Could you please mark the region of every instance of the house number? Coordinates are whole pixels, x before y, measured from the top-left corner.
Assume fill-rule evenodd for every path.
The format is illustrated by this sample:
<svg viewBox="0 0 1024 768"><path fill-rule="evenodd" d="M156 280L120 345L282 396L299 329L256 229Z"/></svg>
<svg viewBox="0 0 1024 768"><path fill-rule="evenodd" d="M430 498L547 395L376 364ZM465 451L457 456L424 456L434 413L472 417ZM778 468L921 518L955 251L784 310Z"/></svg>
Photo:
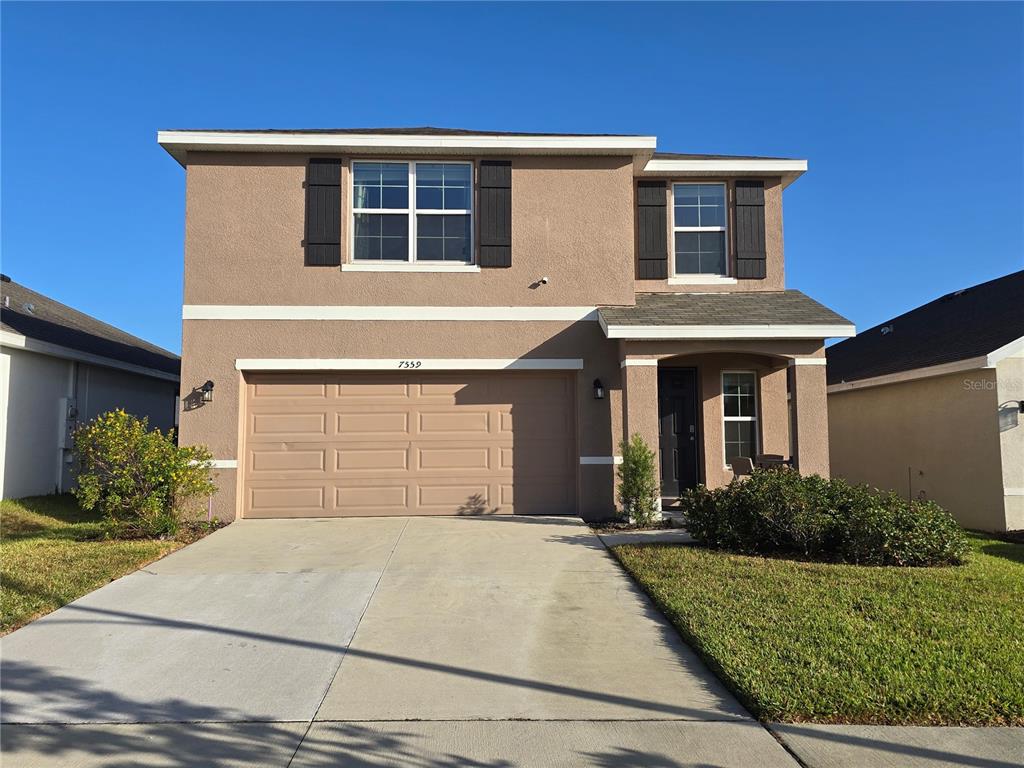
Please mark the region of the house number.
<svg viewBox="0 0 1024 768"><path fill-rule="evenodd" d="M423 362L419 360L400 360L397 366L401 369L413 369L420 368Z"/></svg>

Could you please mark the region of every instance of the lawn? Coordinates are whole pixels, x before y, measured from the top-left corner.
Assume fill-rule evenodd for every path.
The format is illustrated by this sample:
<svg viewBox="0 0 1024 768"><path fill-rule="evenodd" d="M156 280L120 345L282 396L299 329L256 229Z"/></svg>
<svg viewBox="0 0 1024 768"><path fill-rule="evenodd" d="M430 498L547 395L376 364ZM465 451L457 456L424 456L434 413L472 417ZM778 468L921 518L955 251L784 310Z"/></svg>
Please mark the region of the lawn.
<svg viewBox="0 0 1024 768"><path fill-rule="evenodd" d="M106 539L98 516L80 510L71 496L46 496L15 500L0 500L0 634L4 634L162 556L183 546L189 540L128 540Z"/></svg>
<svg viewBox="0 0 1024 768"><path fill-rule="evenodd" d="M1024 546L981 535L972 535L970 557L964 566L941 568L864 567L734 555L693 546L627 545L613 548L614 553L691 645L755 715L764 720L937 725L1024 725Z"/></svg>

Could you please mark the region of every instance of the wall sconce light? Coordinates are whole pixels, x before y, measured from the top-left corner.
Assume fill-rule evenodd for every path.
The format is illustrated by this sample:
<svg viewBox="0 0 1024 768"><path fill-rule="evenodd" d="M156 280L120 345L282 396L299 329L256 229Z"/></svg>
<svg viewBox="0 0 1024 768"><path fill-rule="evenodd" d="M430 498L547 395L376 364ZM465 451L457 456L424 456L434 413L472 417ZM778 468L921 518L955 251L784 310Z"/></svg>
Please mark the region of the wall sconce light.
<svg viewBox="0 0 1024 768"><path fill-rule="evenodd" d="M595 400L600 400L604 399L605 395L605 391L602 383L600 379L595 379L593 383L593 387L594 397Z"/></svg>
<svg viewBox="0 0 1024 768"><path fill-rule="evenodd" d="M200 387L200 391L202 394L202 402L206 403L208 402L212 402L213 398L214 381L208 380Z"/></svg>
<svg viewBox="0 0 1024 768"><path fill-rule="evenodd" d="M1020 413L1024 415L1024 400L1020 400L1022 401L1018 401L1018 408Z"/></svg>

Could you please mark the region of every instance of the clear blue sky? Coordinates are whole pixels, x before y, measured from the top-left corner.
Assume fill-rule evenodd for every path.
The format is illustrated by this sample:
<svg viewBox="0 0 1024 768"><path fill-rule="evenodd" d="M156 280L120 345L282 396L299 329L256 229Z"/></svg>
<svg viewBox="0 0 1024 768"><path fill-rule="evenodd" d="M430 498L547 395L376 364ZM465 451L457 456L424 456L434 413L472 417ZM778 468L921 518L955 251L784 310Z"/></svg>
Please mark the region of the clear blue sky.
<svg viewBox="0 0 1024 768"><path fill-rule="evenodd" d="M154 141L158 128L360 127L426 125L506 130L656 134L660 150L790 156L810 159L810 171L786 192L785 203L787 281L867 327L939 295L1024 267L1024 7L1020 4L717 4L596 5L76 4L2 3L2 269L23 284L176 351L180 348L184 172Z"/></svg>

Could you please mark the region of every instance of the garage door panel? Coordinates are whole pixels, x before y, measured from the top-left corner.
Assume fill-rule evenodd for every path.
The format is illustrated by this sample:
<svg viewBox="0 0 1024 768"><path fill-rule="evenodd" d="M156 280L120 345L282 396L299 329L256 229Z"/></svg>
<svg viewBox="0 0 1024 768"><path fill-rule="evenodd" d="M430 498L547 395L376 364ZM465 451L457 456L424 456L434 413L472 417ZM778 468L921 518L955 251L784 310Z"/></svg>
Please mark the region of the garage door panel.
<svg viewBox="0 0 1024 768"><path fill-rule="evenodd" d="M575 507L574 387L570 375L542 372L495 372L475 374L460 373L368 374L252 374L247 388L246 447L248 460L243 471L245 517L507 513L530 514L574 513Z"/></svg>
<svg viewBox="0 0 1024 768"><path fill-rule="evenodd" d="M271 448L254 450L250 452L250 460L249 467L254 476L269 472L324 471L326 464L326 449L320 448L288 450L275 450Z"/></svg>
<svg viewBox="0 0 1024 768"><path fill-rule="evenodd" d="M342 473L386 472L397 470L407 470L409 466L409 447L372 448L354 444L349 447L335 449L335 469Z"/></svg>

